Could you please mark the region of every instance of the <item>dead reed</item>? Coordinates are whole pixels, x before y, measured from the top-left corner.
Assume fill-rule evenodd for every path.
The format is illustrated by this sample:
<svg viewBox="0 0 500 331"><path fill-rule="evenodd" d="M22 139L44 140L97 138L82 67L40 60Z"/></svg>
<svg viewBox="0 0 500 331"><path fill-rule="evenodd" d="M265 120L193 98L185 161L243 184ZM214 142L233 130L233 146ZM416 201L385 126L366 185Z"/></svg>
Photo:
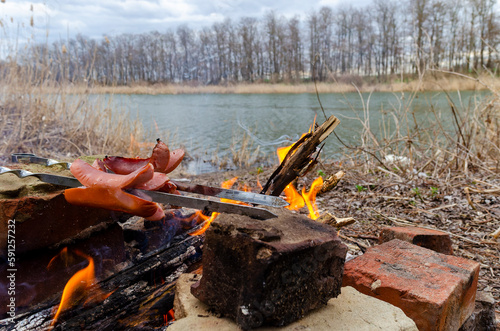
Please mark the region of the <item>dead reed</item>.
<svg viewBox="0 0 500 331"><path fill-rule="evenodd" d="M107 97L93 95L92 89L88 89L87 93L83 94L75 93L71 83L59 83L50 78L50 72L46 69L42 69L35 72L27 66L19 66L13 61L0 65L2 77L0 84L0 134L2 141L0 148L0 156L5 159L12 153L16 152L33 153L47 157L71 159L80 155L88 155L113 153L125 155L130 145L130 134L139 140L143 137L143 131L139 122L129 119L126 113L112 108L112 96Z"/></svg>
<svg viewBox="0 0 500 331"><path fill-rule="evenodd" d="M419 87L407 99L402 101L386 113L376 129L370 119L370 113L377 110L370 109L369 102L370 96L359 95L363 100L363 109L357 111L357 119L362 125L359 143L354 146L345 145L345 158L356 164L360 164L368 171L380 171L401 179L401 176L431 176L435 178L449 175L450 171L460 171L466 176L480 174L487 177L498 175L500 167L500 97L495 88L491 90L491 96L465 104L455 104L448 95L449 109L439 111L430 103L426 121L417 120L411 106ZM444 120L451 121L452 130L447 129L443 124ZM487 86L486 82L479 80L480 85ZM426 84L421 80L421 85Z"/></svg>
<svg viewBox="0 0 500 331"><path fill-rule="evenodd" d="M436 76L429 76L422 80L416 79L405 81L397 80L387 83L364 83L358 84L359 79L349 83L349 79L340 79L335 83L328 83L324 82L315 84L311 83L288 84L282 83L245 83L221 85L213 85L193 84L189 85L179 84L137 84L130 86L95 86L92 92L102 94L149 94L153 95L164 94L283 94L316 93L316 87L319 93L336 93L363 92L402 92L425 91L449 91L466 90L487 89L482 84L478 83L478 79L471 79L455 76L447 76L440 74ZM480 78L490 86L496 87L500 86L499 78L485 76ZM85 93L88 89L87 84L81 84L74 87L76 93Z"/></svg>

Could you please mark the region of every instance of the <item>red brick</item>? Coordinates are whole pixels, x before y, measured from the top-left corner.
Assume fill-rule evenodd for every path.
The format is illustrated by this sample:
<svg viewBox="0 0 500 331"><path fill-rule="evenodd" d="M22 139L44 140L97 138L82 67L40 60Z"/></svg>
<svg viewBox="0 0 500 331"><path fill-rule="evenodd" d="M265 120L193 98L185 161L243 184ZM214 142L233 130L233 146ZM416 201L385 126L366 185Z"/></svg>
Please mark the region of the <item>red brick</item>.
<svg viewBox="0 0 500 331"><path fill-rule="evenodd" d="M449 234L441 231L416 227L390 227L382 230L380 234L379 241L381 243L387 242L394 239L402 240L413 244L419 246L427 248L443 254L453 255L452 242Z"/></svg>
<svg viewBox="0 0 500 331"><path fill-rule="evenodd" d="M31 196L12 199L0 199L0 256L5 255L7 248L7 227L10 220L15 220L16 254L19 254L51 246L76 235L85 229L103 222L113 222L120 219L125 219L129 217L121 213L98 208L76 206L67 203L61 190L55 193L46 194L39 196Z"/></svg>
<svg viewBox="0 0 500 331"><path fill-rule="evenodd" d="M345 263L343 286L352 286L361 292L392 304L402 309L406 315L414 320L420 330L457 330L472 313L474 309L479 270L479 263L454 256L442 254L396 239L380 245L370 248L365 254Z"/></svg>

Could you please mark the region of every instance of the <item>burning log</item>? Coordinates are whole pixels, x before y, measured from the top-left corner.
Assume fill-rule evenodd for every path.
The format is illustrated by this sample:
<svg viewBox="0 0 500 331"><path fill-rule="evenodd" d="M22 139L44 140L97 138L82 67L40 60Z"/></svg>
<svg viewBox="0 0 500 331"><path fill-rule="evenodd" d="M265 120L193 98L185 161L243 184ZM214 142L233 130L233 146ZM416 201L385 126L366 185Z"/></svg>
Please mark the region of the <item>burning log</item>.
<svg viewBox="0 0 500 331"><path fill-rule="evenodd" d="M302 216L284 210L279 217L262 222L243 216L225 214L218 217L206 232L206 243L203 253L203 278L191 288L193 295L213 308L220 314L233 318L244 330L264 325L284 326L300 318L307 312L324 304L331 298L339 296L347 247L341 243L334 228L319 223Z"/></svg>
<svg viewBox="0 0 500 331"><path fill-rule="evenodd" d="M147 255L132 266L98 283L99 288L111 295L101 303L90 307L80 306L61 313L58 321L54 326L54 330L95 330L99 329L116 330L123 330L143 328L157 328L165 325L164 317L173 306L175 280L192 265L201 259L200 252L204 237L183 235L176 238L168 248L164 247ZM37 306L29 312L19 315L13 320L4 320L0 322L1 330L45 330L50 328L57 303L53 298L50 302Z"/></svg>
<svg viewBox="0 0 500 331"><path fill-rule="evenodd" d="M263 194L269 194L278 197L288 184L298 177L306 172L315 163L317 148L333 131L340 122L336 117L332 115L325 122L312 132L306 133L291 147L286 156L279 166L271 176L261 192Z"/></svg>

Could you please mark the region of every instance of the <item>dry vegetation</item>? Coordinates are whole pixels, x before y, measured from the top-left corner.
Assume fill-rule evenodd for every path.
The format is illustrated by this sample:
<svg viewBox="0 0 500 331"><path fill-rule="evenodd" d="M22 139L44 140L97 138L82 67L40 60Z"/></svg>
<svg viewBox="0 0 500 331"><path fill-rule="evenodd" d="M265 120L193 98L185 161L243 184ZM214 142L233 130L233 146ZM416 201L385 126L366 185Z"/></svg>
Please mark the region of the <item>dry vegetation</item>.
<svg viewBox="0 0 500 331"><path fill-rule="evenodd" d="M98 97L88 94L78 94L70 84L58 84L46 78L50 72L44 71L35 73L12 64L4 64L1 69L3 75L0 84L0 134L1 138L0 157L5 160L11 153L33 153L47 157L72 159L79 155L103 154L112 151L125 154L130 145L130 135L132 134L140 140L142 136L142 129L139 122L126 117L123 112L112 108L112 98Z"/></svg>
<svg viewBox="0 0 500 331"><path fill-rule="evenodd" d="M500 79L489 75L478 78L462 77L441 73L429 75L424 79L412 79L402 82L400 78L388 83L364 82L360 77L339 77L335 83L322 82L317 84L311 83L298 83L294 84L276 83L233 83L217 85L189 84L157 84L137 83L127 86L96 86L92 89L92 93L107 94L148 94L152 95L165 94L256 94L315 93L316 89L320 93L346 93L359 91L364 92L402 92L425 91L441 91L474 90L500 87ZM88 93L88 84L79 85L74 86L74 93Z"/></svg>

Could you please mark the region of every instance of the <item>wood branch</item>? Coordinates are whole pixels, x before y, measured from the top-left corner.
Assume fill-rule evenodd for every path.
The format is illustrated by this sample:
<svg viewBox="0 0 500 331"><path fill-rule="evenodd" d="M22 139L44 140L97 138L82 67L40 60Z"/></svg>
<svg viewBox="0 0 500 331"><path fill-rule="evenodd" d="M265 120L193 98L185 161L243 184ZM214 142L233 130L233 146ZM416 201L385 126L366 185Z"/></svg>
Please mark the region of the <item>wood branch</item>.
<svg viewBox="0 0 500 331"><path fill-rule="evenodd" d="M280 165L271 176L263 189L261 193L275 196L279 196L288 184L305 172L313 165L317 157L317 148L333 131L341 121L332 115L313 132L307 133L294 144Z"/></svg>
<svg viewBox="0 0 500 331"><path fill-rule="evenodd" d="M53 328L50 326L58 301L53 301L41 305L24 314L18 316L12 321L8 320L6 324L0 322L0 326L4 326L4 330L94 330L98 329L115 330L141 329L146 330L158 328L165 325L163 317L173 305L175 282L180 275L187 271L188 267L201 260L201 249L204 237L184 235L168 247L164 247L147 255L132 266L98 283L101 289L112 294L102 302L89 307L85 305L76 306L68 311L63 313Z"/></svg>
<svg viewBox="0 0 500 331"><path fill-rule="evenodd" d="M327 212L316 219L317 222L330 225L335 227L338 229L345 226L355 223L355 219L351 217L343 218L338 218L331 214Z"/></svg>
<svg viewBox="0 0 500 331"><path fill-rule="evenodd" d="M325 182L323 184L318 194L323 194L333 189L338 183L345 174L345 172L343 171L339 171L333 175L329 176Z"/></svg>

